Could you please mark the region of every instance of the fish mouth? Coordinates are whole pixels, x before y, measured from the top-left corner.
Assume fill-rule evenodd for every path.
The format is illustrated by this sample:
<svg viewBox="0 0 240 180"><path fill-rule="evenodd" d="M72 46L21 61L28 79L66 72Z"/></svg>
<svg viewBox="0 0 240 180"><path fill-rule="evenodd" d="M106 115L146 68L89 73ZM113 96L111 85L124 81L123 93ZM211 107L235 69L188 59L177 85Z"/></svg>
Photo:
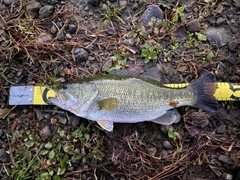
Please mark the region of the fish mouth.
<svg viewBox="0 0 240 180"><path fill-rule="evenodd" d="M54 97L52 97L48 98L49 102L50 102L55 105L58 105L63 106L65 103L63 99L61 94L57 91L55 91L56 96Z"/></svg>

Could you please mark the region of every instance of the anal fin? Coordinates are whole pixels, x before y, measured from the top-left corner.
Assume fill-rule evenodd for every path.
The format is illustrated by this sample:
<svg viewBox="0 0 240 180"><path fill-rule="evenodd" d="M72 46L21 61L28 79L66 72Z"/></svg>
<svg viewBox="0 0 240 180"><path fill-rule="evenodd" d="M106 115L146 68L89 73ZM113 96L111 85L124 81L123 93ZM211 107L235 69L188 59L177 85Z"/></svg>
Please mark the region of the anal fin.
<svg viewBox="0 0 240 180"><path fill-rule="evenodd" d="M113 122L112 121L102 120L98 120L97 123L104 129L109 132L113 131Z"/></svg>
<svg viewBox="0 0 240 180"><path fill-rule="evenodd" d="M177 110L175 109L173 109L166 112L166 113L156 119L152 120L151 121L158 124L165 125L170 125L174 123L178 123L180 121L181 117Z"/></svg>

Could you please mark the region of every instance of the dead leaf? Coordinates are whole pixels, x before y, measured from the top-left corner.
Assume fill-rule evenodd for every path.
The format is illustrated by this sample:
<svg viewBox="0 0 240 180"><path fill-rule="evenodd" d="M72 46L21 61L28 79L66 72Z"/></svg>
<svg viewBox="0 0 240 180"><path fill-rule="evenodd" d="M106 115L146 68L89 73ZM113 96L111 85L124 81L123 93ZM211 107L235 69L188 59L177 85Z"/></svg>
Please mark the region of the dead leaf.
<svg viewBox="0 0 240 180"><path fill-rule="evenodd" d="M9 114L12 109L4 108L6 109L0 109L0 118L4 118L3 119L8 115L6 114Z"/></svg>
<svg viewBox="0 0 240 180"><path fill-rule="evenodd" d="M20 123L20 120L17 118L16 118L13 123L11 127L11 130L14 131L19 123Z"/></svg>

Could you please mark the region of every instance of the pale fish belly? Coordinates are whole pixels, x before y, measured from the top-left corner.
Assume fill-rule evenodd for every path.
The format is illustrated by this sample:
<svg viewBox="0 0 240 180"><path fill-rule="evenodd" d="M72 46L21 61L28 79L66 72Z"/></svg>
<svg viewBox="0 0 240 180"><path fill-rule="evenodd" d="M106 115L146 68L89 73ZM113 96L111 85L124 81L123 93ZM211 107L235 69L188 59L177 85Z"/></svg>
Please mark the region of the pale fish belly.
<svg viewBox="0 0 240 180"><path fill-rule="evenodd" d="M182 93L184 92L173 90L174 89L163 88L138 79L133 78L131 79L116 81L106 80L99 82L94 82L98 90L99 95L95 102L91 106L88 111L87 119L98 121L99 120L108 120L114 122L130 123L146 121L150 121L157 118L161 116L168 110L174 108L169 102L173 99L181 100L181 105L191 105L191 99L183 101L181 96L186 94ZM100 110L98 106L98 101L108 98L117 98L119 103L117 107L111 110L106 111L104 110ZM183 90L188 93L186 89ZM180 95L178 98L178 94Z"/></svg>

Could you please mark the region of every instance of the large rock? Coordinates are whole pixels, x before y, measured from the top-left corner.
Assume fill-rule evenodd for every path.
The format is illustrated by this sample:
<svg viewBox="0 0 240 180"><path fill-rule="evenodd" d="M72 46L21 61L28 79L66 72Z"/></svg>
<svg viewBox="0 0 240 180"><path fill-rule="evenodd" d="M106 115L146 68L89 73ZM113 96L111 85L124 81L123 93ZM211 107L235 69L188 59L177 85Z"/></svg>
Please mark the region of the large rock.
<svg viewBox="0 0 240 180"><path fill-rule="evenodd" d="M206 36L209 42L215 44L219 47L221 47L227 44L228 38L229 38L227 33L225 29L220 27L210 27L206 29Z"/></svg>

